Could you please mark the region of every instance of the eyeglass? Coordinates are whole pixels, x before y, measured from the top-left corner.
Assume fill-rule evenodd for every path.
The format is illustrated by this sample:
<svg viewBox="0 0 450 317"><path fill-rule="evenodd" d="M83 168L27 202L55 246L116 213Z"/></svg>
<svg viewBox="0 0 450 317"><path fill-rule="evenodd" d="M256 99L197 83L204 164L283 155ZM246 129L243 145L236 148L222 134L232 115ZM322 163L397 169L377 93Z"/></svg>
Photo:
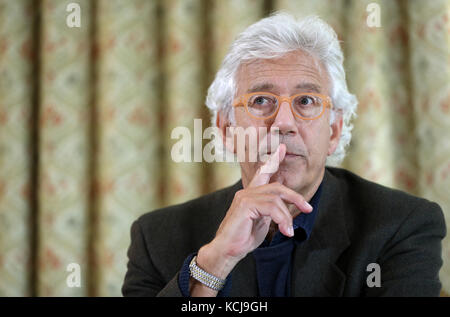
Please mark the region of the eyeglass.
<svg viewBox="0 0 450 317"><path fill-rule="evenodd" d="M315 93L302 93L294 95L290 97L283 97L267 92L256 92L254 93L246 94L235 100L233 107L244 106L249 115L257 119L269 119L275 116L278 112L281 104L286 100L290 105L291 109L295 116L305 120L312 120L317 119L323 115L325 107L332 108L331 97Z"/></svg>

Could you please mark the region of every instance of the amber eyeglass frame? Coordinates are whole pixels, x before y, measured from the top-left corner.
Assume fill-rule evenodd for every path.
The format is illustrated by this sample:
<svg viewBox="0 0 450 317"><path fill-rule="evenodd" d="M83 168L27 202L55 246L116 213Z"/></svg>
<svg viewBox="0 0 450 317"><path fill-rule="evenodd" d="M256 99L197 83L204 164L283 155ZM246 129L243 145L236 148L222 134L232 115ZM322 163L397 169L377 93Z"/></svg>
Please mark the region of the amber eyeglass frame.
<svg viewBox="0 0 450 317"><path fill-rule="evenodd" d="M285 101L289 103L292 112L295 116L304 120L315 120L321 117L325 111L326 107L332 109L332 105L331 98L328 96L316 93L306 92L301 93L293 95L289 97L284 97L267 92L255 92L253 93L245 94L236 99L234 103L233 102L233 107L237 107L241 106L245 107L247 114L255 119L264 120L270 119L276 116L280 108L281 104ZM317 116L312 118L307 118L300 115L293 109L292 103L294 99L301 95L308 95L318 97L324 102L321 113ZM272 96L277 99L278 103L277 109L274 112L274 113L267 117L258 117L252 114L248 108L248 100L253 96L262 94Z"/></svg>

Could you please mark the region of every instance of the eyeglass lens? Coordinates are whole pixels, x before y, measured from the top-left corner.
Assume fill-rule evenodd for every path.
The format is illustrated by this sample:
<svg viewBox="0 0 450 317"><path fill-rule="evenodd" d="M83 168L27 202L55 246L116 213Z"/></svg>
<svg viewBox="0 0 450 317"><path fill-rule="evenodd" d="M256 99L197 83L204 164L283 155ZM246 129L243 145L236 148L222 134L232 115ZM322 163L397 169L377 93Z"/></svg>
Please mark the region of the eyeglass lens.
<svg viewBox="0 0 450 317"><path fill-rule="evenodd" d="M248 99L247 106L248 109L251 114L257 117L263 118L271 116L277 110L279 101L275 96L271 95L257 94L258 95L253 95ZM320 115L322 111L323 105L322 99L316 96L306 94L302 94L295 97L292 101L292 107L297 114L302 117L309 118L313 118Z"/></svg>

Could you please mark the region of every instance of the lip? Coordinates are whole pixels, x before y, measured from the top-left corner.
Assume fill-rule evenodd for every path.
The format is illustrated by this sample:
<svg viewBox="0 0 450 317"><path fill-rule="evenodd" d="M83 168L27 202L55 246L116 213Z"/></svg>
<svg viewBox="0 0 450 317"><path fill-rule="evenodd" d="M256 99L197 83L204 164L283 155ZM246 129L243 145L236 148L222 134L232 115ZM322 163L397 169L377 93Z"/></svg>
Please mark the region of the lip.
<svg viewBox="0 0 450 317"><path fill-rule="evenodd" d="M293 159L301 157L301 156L296 154L290 153L286 153L285 158L286 159Z"/></svg>
<svg viewBox="0 0 450 317"><path fill-rule="evenodd" d="M302 155L297 154L289 152L286 152L285 157L286 158L290 158L301 157ZM266 154L270 156L272 153L273 152L269 152Z"/></svg>

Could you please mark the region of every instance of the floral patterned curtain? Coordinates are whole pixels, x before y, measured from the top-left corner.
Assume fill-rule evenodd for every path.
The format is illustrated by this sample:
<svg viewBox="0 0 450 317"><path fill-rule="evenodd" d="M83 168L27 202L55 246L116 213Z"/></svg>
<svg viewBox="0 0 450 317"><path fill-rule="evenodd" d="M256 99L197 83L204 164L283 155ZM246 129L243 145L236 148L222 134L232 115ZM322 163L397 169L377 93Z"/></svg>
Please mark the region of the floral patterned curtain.
<svg viewBox="0 0 450 317"><path fill-rule="evenodd" d="M126 268L130 225L139 215L163 206L181 202L232 184L239 179L240 170L237 164L200 162L177 163L170 159L171 149L176 141L170 137L174 127L185 126L194 134L194 118L202 119L204 129L210 126L210 116L204 104L206 92L233 38L247 26L275 10L284 10L298 16L314 14L326 20L338 33L346 58L345 64L349 88L359 99L358 116L354 121L353 138L342 166L370 180L439 202L449 223L450 210L450 0L390 0L164 0L0 0L0 296L119 296ZM450 295L450 240L445 238L443 248L444 264L440 274L443 285L442 295ZM67 281L70 263L78 264L81 271L81 287L69 287ZM373 2L380 7L380 27L368 26L367 19ZM71 12L70 3L80 7L80 27L68 27L67 20ZM201 139L191 146L202 146Z"/></svg>

